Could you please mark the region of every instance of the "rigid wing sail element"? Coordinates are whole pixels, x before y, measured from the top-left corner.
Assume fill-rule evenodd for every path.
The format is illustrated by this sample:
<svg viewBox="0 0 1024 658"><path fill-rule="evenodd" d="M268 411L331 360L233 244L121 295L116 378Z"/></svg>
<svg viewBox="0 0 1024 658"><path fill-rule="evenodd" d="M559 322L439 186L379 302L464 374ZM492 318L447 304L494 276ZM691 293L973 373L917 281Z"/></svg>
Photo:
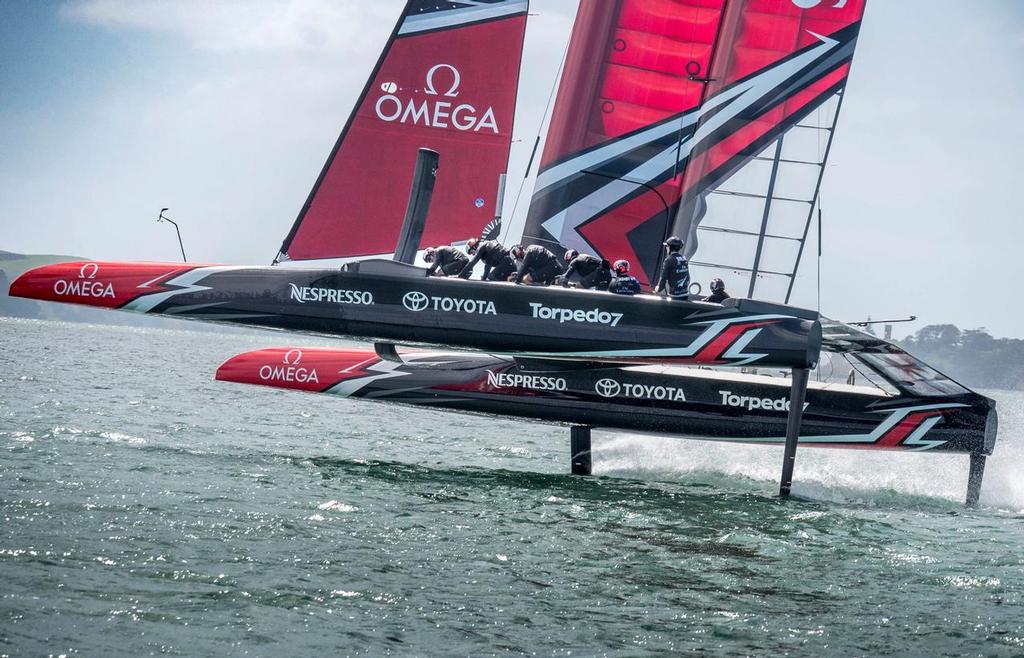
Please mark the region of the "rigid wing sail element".
<svg viewBox="0 0 1024 658"><path fill-rule="evenodd" d="M814 4L789 0L622 0L610 1L584 0L576 23L525 230L525 240L593 252L607 259L627 258L640 265L640 278L650 281L656 273L661 242L671 233L689 237L692 224L701 220L702 197L763 150L765 146L842 88L847 77L865 1Z"/></svg>
<svg viewBox="0 0 1024 658"><path fill-rule="evenodd" d="M343 131L274 262L390 254L394 249L409 193L417 150L423 146L439 152L441 166L423 236L424 243L446 243L479 235L482 228L496 216L500 175L506 171L529 0L451 1L410 0L406 6Z"/></svg>

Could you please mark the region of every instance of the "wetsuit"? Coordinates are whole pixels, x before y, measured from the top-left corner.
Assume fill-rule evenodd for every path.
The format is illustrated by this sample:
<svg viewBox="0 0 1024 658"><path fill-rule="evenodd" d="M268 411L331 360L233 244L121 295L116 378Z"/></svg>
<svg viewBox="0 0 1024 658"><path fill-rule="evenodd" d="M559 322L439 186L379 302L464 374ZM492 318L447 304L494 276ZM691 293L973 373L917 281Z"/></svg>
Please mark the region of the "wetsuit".
<svg viewBox="0 0 1024 658"><path fill-rule="evenodd" d="M730 296L724 289L719 291L713 291L704 301L712 303L721 304L725 300L730 298Z"/></svg>
<svg viewBox="0 0 1024 658"><path fill-rule="evenodd" d="M663 262L662 268L659 280L653 292L659 293L664 289L668 296L677 299L686 299L689 293L690 276L688 262L678 251L668 254Z"/></svg>
<svg viewBox="0 0 1024 658"><path fill-rule="evenodd" d="M612 279L608 286L608 291L616 294L629 295L634 295L641 292L641 287L639 281L634 277L627 275L619 275Z"/></svg>
<svg viewBox="0 0 1024 658"><path fill-rule="evenodd" d="M518 283L522 281L525 276L529 275L533 283L549 285L557 275L561 274L561 268L558 257L547 249L539 245L532 245L525 248L522 262L512 280Z"/></svg>
<svg viewBox="0 0 1024 658"><path fill-rule="evenodd" d="M446 276L461 273L470 258L465 253L451 246L441 246L436 249L434 260L428 269L426 275L432 277L439 268L441 273Z"/></svg>
<svg viewBox="0 0 1024 658"><path fill-rule="evenodd" d="M480 243L475 254L462 270L459 276L465 279L469 278L477 262L483 261L485 265L482 280L501 281L506 281L510 275L515 272L515 263L506 247L495 241L489 240Z"/></svg>
<svg viewBox="0 0 1024 658"><path fill-rule="evenodd" d="M594 289L603 290L607 289L611 276L610 266L607 260L602 260L590 255L582 254L571 260L562 281L563 286L567 286L577 280L577 287L588 289Z"/></svg>

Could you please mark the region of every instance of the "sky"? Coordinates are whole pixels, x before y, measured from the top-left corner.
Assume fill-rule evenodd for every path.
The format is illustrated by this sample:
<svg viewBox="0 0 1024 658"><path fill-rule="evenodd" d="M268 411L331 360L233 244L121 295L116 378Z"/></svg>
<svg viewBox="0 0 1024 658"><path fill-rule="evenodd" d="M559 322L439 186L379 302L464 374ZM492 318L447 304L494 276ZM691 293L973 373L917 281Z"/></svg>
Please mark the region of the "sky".
<svg viewBox="0 0 1024 658"><path fill-rule="evenodd" d="M401 0L72 0L61 2L0 0L0 249L17 252L71 254L99 260L178 260L180 255L172 227L155 221L162 206L180 224L189 261L267 265L276 253L323 164L404 4ZM918 316L918 322L898 326L897 336L930 323L954 323L963 328L985 327L996 336L1024 338L1024 305L1015 302L1024 277L1022 188L1024 184L1024 0L869 0L822 194L821 311L840 320ZM510 169L512 180L521 179L572 24L575 0L532 0ZM816 263L812 257L802 267L796 302L815 306ZM506 222L520 226L531 187L528 180L516 215ZM510 210L518 186L511 184L505 204Z"/></svg>

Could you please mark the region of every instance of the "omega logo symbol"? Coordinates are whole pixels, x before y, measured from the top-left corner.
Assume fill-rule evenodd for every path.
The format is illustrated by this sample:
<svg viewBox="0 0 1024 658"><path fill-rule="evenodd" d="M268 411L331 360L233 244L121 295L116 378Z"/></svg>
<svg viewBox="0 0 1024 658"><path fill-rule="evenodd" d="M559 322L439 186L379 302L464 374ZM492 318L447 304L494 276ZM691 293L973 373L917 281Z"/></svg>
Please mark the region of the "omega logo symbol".
<svg viewBox="0 0 1024 658"><path fill-rule="evenodd" d="M286 365L290 365L295 366L299 365L302 355L301 350L297 349L292 349L285 354L282 362Z"/></svg>
<svg viewBox="0 0 1024 658"><path fill-rule="evenodd" d="M79 279L95 279L98 272L98 265L94 263L87 263L80 268Z"/></svg>
<svg viewBox="0 0 1024 658"><path fill-rule="evenodd" d="M421 125L432 128L452 129L464 132L479 132L485 130L499 135L498 123L494 108L480 99L473 101L460 97L461 72L452 64L442 63L433 65L426 71L422 90L408 87L402 88L396 81L385 81L380 87L383 93L375 102L373 106L376 117L385 122L397 122L402 124Z"/></svg>
<svg viewBox="0 0 1024 658"><path fill-rule="evenodd" d="M446 97L457 97L459 93L458 89L461 83L461 75L457 68L448 64L437 64L428 70L426 77L426 93L430 95L439 95L434 84L434 77L436 72L441 69L446 69L452 72L453 78L452 83L448 91L443 94Z"/></svg>

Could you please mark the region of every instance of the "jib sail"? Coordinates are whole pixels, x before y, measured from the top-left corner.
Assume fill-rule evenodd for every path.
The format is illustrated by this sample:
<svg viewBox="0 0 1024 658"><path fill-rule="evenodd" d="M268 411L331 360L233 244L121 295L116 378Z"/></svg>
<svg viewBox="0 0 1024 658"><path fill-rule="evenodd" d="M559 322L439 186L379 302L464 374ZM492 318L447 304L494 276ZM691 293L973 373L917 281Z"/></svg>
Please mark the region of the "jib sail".
<svg viewBox="0 0 1024 658"><path fill-rule="evenodd" d="M393 252L407 202L417 151L422 146L440 152L440 168L423 236L424 244L446 243L475 236L496 216L500 178L507 166L528 5L528 0L449 1L409 0L353 112L274 261L343 258Z"/></svg>
<svg viewBox="0 0 1024 658"><path fill-rule="evenodd" d="M864 0L583 0L574 30L524 233L526 240L593 252L607 259L629 258L643 281L655 277L662 240L673 232L685 238L690 256L696 249L695 228L705 216L707 195L765 149L772 142L844 87L864 7Z"/></svg>

